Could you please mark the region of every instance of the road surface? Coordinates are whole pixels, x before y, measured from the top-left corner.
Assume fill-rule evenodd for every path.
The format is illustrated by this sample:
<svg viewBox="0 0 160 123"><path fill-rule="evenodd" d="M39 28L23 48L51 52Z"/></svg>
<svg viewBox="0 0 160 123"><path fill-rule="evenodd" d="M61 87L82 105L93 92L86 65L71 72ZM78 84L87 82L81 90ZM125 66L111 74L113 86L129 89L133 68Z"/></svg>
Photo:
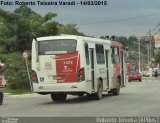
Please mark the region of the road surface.
<svg viewBox="0 0 160 123"><path fill-rule="evenodd" d="M160 117L160 80L154 79L145 79L141 81L143 82L136 81L128 83L126 87L122 88L121 87L121 91L120 95L116 96L105 94L103 95L103 99L99 101L95 100L91 100L86 97L68 96L66 102L59 103L51 101L50 95L40 95L36 94L26 95L21 95L15 96L5 95L4 99L4 103L0 108L0 116L3 117Z"/></svg>

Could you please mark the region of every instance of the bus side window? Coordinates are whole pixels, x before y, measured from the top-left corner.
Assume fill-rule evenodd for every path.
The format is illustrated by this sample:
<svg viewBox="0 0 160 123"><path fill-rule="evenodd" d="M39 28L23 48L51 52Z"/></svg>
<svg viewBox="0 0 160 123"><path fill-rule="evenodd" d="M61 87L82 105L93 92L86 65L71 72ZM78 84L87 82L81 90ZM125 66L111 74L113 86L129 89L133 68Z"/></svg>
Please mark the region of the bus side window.
<svg viewBox="0 0 160 123"><path fill-rule="evenodd" d="M118 48L116 48L112 47L112 56L111 54L112 59L112 63L115 64L119 63L119 55Z"/></svg>
<svg viewBox="0 0 160 123"><path fill-rule="evenodd" d="M85 46L85 52L86 64L89 65L90 64L89 57L89 56L88 43L85 43L84 48Z"/></svg>
<svg viewBox="0 0 160 123"><path fill-rule="evenodd" d="M97 64L105 64L104 51L103 45L97 44L96 45L96 52L97 60Z"/></svg>

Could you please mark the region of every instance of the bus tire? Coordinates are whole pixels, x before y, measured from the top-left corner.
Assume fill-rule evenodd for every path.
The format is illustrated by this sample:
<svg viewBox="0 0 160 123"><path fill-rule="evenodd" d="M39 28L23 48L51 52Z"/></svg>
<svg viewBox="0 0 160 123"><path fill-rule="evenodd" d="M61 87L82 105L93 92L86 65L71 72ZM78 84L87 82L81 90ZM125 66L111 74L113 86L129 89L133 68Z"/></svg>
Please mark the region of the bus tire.
<svg viewBox="0 0 160 123"><path fill-rule="evenodd" d="M61 102L66 101L67 94L62 94L64 93L60 94L56 94L52 93L51 95L51 99L54 101L58 101Z"/></svg>
<svg viewBox="0 0 160 123"><path fill-rule="evenodd" d="M2 92L0 92L0 105L4 104L3 103L3 98L4 96Z"/></svg>
<svg viewBox="0 0 160 123"><path fill-rule="evenodd" d="M84 93L78 93L77 95L80 97L84 96Z"/></svg>
<svg viewBox="0 0 160 123"><path fill-rule="evenodd" d="M114 96L119 95L120 91L120 84L121 82L119 77L117 83L115 90L114 88L113 91L113 95L116 95Z"/></svg>
<svg viewBox="0 0 160 123"><path fill-rule="evenodd" d="M97 100L101 100L102 99L103 85L101 81L99 79L97 87L97 91L94 95L94 99Z"/></svg>

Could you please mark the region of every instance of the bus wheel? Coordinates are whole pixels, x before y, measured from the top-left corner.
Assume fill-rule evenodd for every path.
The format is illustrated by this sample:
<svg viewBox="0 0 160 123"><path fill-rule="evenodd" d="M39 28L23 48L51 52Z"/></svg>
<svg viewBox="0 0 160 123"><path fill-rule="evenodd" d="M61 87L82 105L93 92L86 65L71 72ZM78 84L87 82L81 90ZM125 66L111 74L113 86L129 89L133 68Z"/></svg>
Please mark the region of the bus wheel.
<svg viewBox="0 0 160 123"><path fill-rule="evenodd" d="M80 97L84 95L84 93L78 93L77 95Z"/></svg>
<svg viewBox="0 0 160 123"><path fill-rule="evenodd" d="M3 96L4 96L2 92L0 92L0 105L2 105L3 101Z"/></svg>
<svg viewBox="0 0 160 123"><path fill-rule="evenodd" d="M102 82L99 80L97 87L97 93L94 94L94 99L99 100L103 99L102 98L102 94L103 88Z"/></svg>
<svg viewBox="0 0 160 123"><path fill-rule="evenodd" d="M118 81L115 89L113 89L113 95L119 95L120 91L120 78L118 78Z"/></svg>
<svg viewBox="0 0 160 123"><path fill-rule="evenodd" d="M66 101L67 94L51 94L51 99L54 101Z"/></svg>

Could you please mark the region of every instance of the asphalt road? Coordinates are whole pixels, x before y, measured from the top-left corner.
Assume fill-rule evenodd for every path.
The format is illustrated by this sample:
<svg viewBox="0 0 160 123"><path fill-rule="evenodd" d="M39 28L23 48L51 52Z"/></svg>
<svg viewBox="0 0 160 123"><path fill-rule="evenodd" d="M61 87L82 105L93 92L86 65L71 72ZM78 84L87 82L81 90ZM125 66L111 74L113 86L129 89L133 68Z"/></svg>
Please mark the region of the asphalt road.
<svg viewBox="0 0 160 123"><path fill-rule="evenodd" d="M136 81L128 83L126 87L122 88L121 87L121 91L120 95L116 96L105 94L103 95L103 99L99 101L95 100L91 100L86 97L68 96L66 102L60 103L53 102L50 97L50 95L39 95L35 94L29 95L21 95L15 96L5 95L4 100L4 102L2 106L0 106L0 116L3 117L160 117L160 80L152 79L145 79L141 81L143 82Z"/></svg>

